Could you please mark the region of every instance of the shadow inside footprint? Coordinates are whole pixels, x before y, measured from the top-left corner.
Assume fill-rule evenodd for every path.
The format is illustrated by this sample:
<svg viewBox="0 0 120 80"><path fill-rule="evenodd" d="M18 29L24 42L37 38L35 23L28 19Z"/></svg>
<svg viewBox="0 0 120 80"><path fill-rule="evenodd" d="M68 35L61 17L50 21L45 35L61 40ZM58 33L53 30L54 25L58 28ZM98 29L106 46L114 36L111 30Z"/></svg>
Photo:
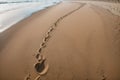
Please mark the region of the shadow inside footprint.
<svg viewBox="0 0 120 80"><path fill-rule="evenodd" d="M107 80L105 76L103 74L102 79L103 80Z"/></svg>
<svg viewBox="0 0 120 80"><path fill-rule="evenodd" d="M41 61L43 62L39 62L35 64L35 68L38 73L41 73L45 68L45 60Z"/></svg>

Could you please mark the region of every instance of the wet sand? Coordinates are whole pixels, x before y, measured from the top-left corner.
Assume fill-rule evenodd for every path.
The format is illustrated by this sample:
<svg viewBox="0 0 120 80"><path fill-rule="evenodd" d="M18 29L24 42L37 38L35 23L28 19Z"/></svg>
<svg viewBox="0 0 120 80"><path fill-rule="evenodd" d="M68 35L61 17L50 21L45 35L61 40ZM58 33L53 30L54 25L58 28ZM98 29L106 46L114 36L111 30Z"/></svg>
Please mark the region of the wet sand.
<svg viewBox="0 0 120 80"><path fill-rule="evenodd" d="M89 6L88 4L83 6L78 10L61 20L52 34L51 38L47 44L46 48L44 49L42 53L46 58L49 65L49 69L47 74L41 78L43 79L41 80L120 80L120 50L119 52L120 46L117 44L120 44L119 33L120 22L117 21L119 21L119 17L112 14L106 10L105 10L101 8L90 5ZM42 39L49 28L57 19L64 15L80 6L83 4L77 3L64 2L58 5L39 12L34 14L30 17L26 19L15 25L10 29L1 34L0 35L0 80L23 80L29 71L32 75L32 79L36 77L37 75L34 69L34 63L36 62L35 55L38 51L40 44L42 41Z"/></svg>

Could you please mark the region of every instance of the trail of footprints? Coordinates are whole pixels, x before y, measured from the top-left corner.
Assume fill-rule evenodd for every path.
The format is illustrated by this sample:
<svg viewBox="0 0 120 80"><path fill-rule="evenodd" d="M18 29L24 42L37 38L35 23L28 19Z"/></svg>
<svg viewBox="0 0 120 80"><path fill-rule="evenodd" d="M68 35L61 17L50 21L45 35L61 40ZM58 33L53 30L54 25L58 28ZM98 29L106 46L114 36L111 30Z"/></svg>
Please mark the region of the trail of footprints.
<svg viewBox="0 0 120 80"><path fill-rule="evenodd" d="M43 39L43 40L38 51L38 52L35 57L37 60L37 61L34 65L34 67L38 75L34 80L41 80L41 76L45 75L48 71L49 67L50 66L46 63L46 59L41 53L44 48L45 48L47 43L51 37L51 34L55 29L60 21L64 19L66 17L78 10L86 4L82 4L84 5L80 6L76 9L63 16L58 19L57 20L48 30L44 38ZM24 80L31 80L31 75L29 72L28 74L25 78ZM101 74L101 79L99 80L107 80L107 77L103 74L105 73ZM88 78L85 80L90 80Z"/></svg>
<svg viewBox="0 0 120 80"><path fill-rule="evenodd" d="M60 21L64 19L66 17L78 10L86 4L82 4L84 5L80 6L76 9L63 16L58 19L57 20L48 30L44 38L43 39L43 40L38 51L38 52L35 57L37 60L37 61L34 65L34 67L38 75L34 80L41 80L41 76L45 75L48 71L49 67L50 66L46 63L46 59L41 53L44 48L45 48L47 43L51 37L51 33L53 32L53 29L54 31ZM107 80L107 78L104 74L103 72L101 75L101 79L99 80ZM24 80L31 80L31 76L29 72L28 74L25 78ZM88 78L85 80L90 80Z"/></svg>
<svg viewBox="0 0 120 80"><path fill-rule="evenodd" d="M47 32L44 38L43 39L43 40L38 51L38 52L35 57L37 60L37 61L34 65L34 67L36 71L36 73L39 75L33 80L41 80L41 76L45 75L48 71L49 67L50 66L46 63L46 59L41 53L44 48L45 48L47 43L51 37L51 34L55 29L60 21L64 19L66 17L70 15L76 11L78 10L86 4L81 4L83 5L79 4L81 5L76 9L59 18L58 18L56 22L51 26L50 27ZM24 80L31 80L31 76L29 72L28 74L25 78Z"/></svg>

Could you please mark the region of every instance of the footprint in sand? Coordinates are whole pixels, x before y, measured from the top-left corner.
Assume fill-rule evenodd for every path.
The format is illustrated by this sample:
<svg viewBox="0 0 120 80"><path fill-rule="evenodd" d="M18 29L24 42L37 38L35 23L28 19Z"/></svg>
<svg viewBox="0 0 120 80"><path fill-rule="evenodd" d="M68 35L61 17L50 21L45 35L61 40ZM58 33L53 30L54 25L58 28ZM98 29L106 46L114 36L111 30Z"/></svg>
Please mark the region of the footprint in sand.
<svg viewBox="0 0 120 80"><path fill-rule="evenodd" d="M34 67L36 71L39 75L43 75L47 73L49 67L47 63L45 66L45 62L46 60L44 56L41 61L36 63Z"/></svg>
<svg viewBox="0 0 120 80"><path fill-rule="evenodd" d="M107 78L103 75L101 79L102 80L107 80Z"/></svg>

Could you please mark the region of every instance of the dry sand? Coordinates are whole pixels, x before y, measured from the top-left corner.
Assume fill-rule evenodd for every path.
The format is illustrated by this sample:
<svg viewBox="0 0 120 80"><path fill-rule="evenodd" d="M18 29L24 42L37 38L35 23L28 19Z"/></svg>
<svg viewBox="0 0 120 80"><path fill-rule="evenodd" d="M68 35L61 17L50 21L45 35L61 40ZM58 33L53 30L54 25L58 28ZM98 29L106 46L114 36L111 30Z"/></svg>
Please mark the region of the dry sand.
<svg viewBox="0 0 120 80"><path fill-rule="evenodd" d="M117 44L120 44L120 40L118 36L120 35L119 26L120 28L119 17L113 15L107 11L98 7L99 8L89 5L84 5L82 8L70 15L65 18L59 23L57 28L56 29L52 34L52 36L47 45L47 46L42 53L45 56L50 67L48 72L44 77L43 75L42 80L120 80L120 50L119 52L120 46ZM0 34L0 80L23 80L27 73L30 72L32 76L32 79L36 77L37 75L35 71L33 66L36 61L35 56L39 48L40 43L41 43L45 33L52 24L60 17L69 12L73 10L83 4L65 2L58 5L39 12L34 14L30 17L13 26L13 27L6 31Z"/></svg>

